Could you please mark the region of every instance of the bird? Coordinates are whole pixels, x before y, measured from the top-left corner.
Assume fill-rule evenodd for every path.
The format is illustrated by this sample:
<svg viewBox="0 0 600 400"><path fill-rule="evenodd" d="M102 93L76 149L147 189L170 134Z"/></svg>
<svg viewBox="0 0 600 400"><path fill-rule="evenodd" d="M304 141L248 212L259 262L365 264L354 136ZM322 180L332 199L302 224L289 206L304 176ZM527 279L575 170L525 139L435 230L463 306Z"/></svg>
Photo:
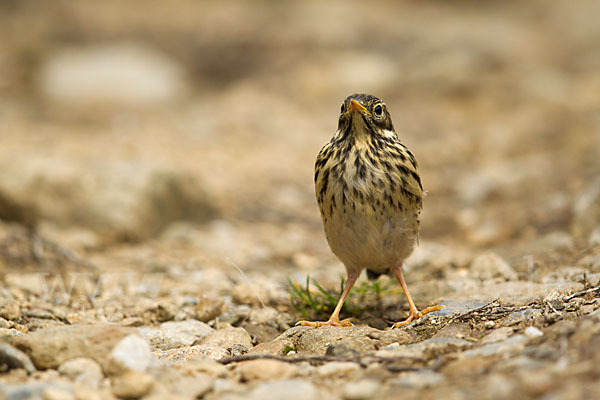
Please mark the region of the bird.
<svg viewBox="0 0 600 400"><path fill-rule="evenodd" d="M366 268L368 277L372 279L384 274L393 274L399 282L408 301L409 313L407 319L393 324L392 329L404 326L428 313L440 310L442 306L432 306L419 311L411 297L404 276L404 261L413 251L418 242L421 214L424 192L415 156L398 138L387 105L378 97L367 94L351 94L342 103L337 129L333 137L320 151L316 159L314 176L316 197L329 247L346 268L347 278L337 305L327 321L300 321L295 325L310 326L352 326L351 317L340 321L339 315L347 296L362 271Z"/></svg>

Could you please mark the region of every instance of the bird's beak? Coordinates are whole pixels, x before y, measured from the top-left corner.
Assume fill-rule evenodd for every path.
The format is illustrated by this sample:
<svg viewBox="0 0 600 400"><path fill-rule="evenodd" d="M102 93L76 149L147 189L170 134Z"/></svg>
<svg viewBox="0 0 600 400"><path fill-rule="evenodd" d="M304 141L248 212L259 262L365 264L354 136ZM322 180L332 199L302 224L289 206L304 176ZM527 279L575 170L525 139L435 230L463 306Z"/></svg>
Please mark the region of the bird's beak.
<svg viewBox="0 0 600 400"><path fill-rule="evenodd" d="M348 113L352 113L350 112L357 111L366 114L370 115L369 111L361 104L357 101L353 99L350 102L348 109Z"/></svg>

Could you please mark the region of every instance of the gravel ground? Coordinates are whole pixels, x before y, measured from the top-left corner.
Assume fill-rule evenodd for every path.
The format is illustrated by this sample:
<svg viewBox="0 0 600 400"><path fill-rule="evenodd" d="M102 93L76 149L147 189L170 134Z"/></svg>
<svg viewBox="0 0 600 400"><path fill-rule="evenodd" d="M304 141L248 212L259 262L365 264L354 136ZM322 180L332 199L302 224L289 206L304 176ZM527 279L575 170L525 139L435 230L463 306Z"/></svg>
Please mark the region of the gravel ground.
<svg viewBox="0 0 600 400"><path fill-rule="evenodd" d="M600 8L595 1L552 2L409 2L217 2L149 2L144 9L134 3L54 1L42 4L27 0L0 4L0 94L0 399L345 399L594 398L600 390L600 163ZM345 270L327 248L313 192L312 173L315 154L334 132L340 101L356 91L375 93L387 102L402 141L418 156L426 190L420 246L407 263L407 280L418 307L441 304L444 308L397 330L388 326L404 318L408 306L398 285L386 275L371 283L361 276L341 317L355 317L354 327L294 327L303 318L327 319L331 304L321 289L335 297ZM313 305L300 303L308 276Z"/></svg>

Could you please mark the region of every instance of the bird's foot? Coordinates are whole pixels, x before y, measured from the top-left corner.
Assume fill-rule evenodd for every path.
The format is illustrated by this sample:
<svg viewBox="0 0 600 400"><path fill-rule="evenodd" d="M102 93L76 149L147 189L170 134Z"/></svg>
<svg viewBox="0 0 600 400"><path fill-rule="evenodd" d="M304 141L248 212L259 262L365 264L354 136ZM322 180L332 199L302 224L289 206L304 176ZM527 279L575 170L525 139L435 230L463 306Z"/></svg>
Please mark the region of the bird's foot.
<svg viewBox="0 0 600 400"><path fill-rule="evenodd" d="M353 318L344 319L340 321L338 318L330 318L329 320L324 322L322 321L298 321L294 326L310 326L314 327L329 326L333 326L350 327L354 325L350 322Z"/></svg>
<svg viewBox="0 0 600 400"><path fill-rule="evenodd" d="M441 310L445 306L440 305L428 307L420 311L416 310L416 309L411 311L407 319L403 321L398 322L392 325L392 329L398 328L410 324L412 321L417 319L428 313Z"/></svg>

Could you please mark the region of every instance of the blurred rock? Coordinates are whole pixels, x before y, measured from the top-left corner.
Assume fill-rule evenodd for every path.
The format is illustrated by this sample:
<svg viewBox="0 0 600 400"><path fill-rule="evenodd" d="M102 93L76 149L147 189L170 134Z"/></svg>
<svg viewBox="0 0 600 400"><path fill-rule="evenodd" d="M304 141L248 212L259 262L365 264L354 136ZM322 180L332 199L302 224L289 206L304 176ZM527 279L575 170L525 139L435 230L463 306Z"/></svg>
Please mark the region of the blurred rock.
<svg viewBox="0 0 600 400"><path fill-rule="evenodd" d="M123 375L115 378L112 383L112 391L115 396L124 399L137 399L146 396L152 389L154 385L154 378L148 374L134 371L130 371Z"/></svg>
<svg viewBox="0 0 600 400"><path fill-rule="evenodd" d="M16 385L0 385L0 398L4 400L42 400L50 399L71 400L73 399L71 386L64 383L44 382L32 382Z"/></svg>
<svg viewBox="0 0 600 400"><path fill-rule="evenodd" d="M493 343L499 342L505 340L513 334L513 328L507 327L502 327L494 330L483 338L480 343L483 345Z"/></svg>
<svg viewBox="0 0 600 400"><path fill-rule="evenodd" d="M306 380L294 379L285 379L283 380L277 380L260 384L253 389L249 394L247 398L253 400L278 400L282 399L291 400L316 400L323 397L312 383Z"/></svg>
<svg viewBox="0 0 600 400"><path fill-rule="evenodd" d="M116 107L156 105L176 99L182 95L184 85L182 68L175 62L146 44L131 42L76 48L53 53L42 65L39 74L40 90L52 101L68 102L76 106L87 105L108 105Z"/></svg>
<svg viewBox="0 0 600 400"><path fill-rule="evenodd" d="M519 352L525 347L528 338L523 335L518 334L497 342L488 344L472 349L466 351L461 354L461 357L468 357L491 356L501 354L506 357Z"/></svg>
<svg viewBox="0 0 600 400"><path fill-rule="evenodd" d="M4 369L8 370L16 368L21 368L25 369L28 373L32 373L36 370L35 367L30 359L26 354L10 345L5 343L0 343L0 366Z"/></svg>
<svg viewBox="0 0 600 400"><path fill-rule="evenodd" d="M222 298L218 297L212 297L202 296L198 301L198 303L195 308L195 315L197 319L203 322L207 322L217 317L223 313L226 309L225 303Z"/></svg>
<svg viewBox="0 0 600 400"><path fill-rule="evenodd" d="M376 394L381 386L377 380L373 379L359 379L361 380L349 382L343 386L343 395L344 399L351 400L362 400L371 398L375 398Z"/></svg>
<svg viewBox="0 0 600 400"><path fill-rule="evenodd" d="M207 221L215 215L215 209L203 189L203 185L192 176L150 165L131 162L113 162L86 160L71 162L55 158L30 158L14 160L0 159L0 206L0 218L20 220L19 214L14 210L28 210L26 214L35 221L48 220L60 226L72 226L92 229L104 233L138 237L147 237L155 235L172 222L181 219L199 222Z"/></svg>
<svg viewBox="0 0 600 400"><path fill-rule="evenodd" d="M275 360L263 359L265 360L253 360L240 363L237 368L242 380L247 381L251 381L258 380L262 381L282 379L288 379L294 377L297 372L297 367L292 364Z"/></svg>
<svg viewBox="0 0 600 400"><path fill-rule="evenodd" d="M574 217L572 229L574 235L578 238L582 238L586 239L590 238L593 232L600 227L600 179L597 179L590 184L576 201L574 207Z"/></svg>
<svg viewBox="0 0 600 400"><path fill-rule="evenodd" d="M73 325L39 330L25 335L15 336L12 340L13 345L29 355L36 367L40 369L57 368L66 361L75 358L84 357L91 358L105 367L106 357L117 343L131 332L129 329L109 324L99 324L97 325Z"/></svg>
<svg viewBox="0 0 600 400"><path fill-rule="evenodd" d="M478 256L474 259L470 266L470 272L474 278L482 280L488 280L498 278L509 281L510 280L515 280L519 277L517 274L507 262L498 255L494 253L489 252Z"/></svg>
<svg viewBox="0 0 600 400"><path fill-rule="evenodd" d="M243 328L233 327L227 327L213 331L198 341L202 345L214 346L229 349L234 345L238 344L243 346L247 349L252 348L252 339L248 333Z"/></svg>
<svg viewBox="0 0 600 400"><path fill-rule="evenodd" d="M200 359L204 361L213 360L219 360L223 358L230 357L231 353L227 349L220 347L209 345L194 345L190 346L186 346L167 350L155 350L154 353L159 360L167 360L178 363L187 361L193 359Z"/></svg>
<svg viewBox="0 0 600 400"><path fill-rule="evenodd" d="M411 340L410 335L401 330L380 331L380 330L366 326L344 327L338 327L326 326L317 328L297 326L288 330L278 337L274 342L288 340L292 342L293 346L299 354L310 354L325 355L330 347L343 345L358 352L362 352L374 350L379 346L385 346L391 343L396 342L405 343Z"/></svg>
<svg viewBox="0 0 600 400"><path fill-rule="evenodd" d="M323 378L334 379L344 379L353 380L359 375L361 368L359 364L354 362L332 361L334 362L328 362L316 368L316 372L319 376Z"/></svg>
<svg viewBox="0 0 600 400"><path fill-rule="evenodd" d="M248 350L250 354L261 354L280 355L284 355L292 349L294 349L294 342L289 339L277 339L275 340L258 344L254 347Z"/></svg>
<svg viewBox="0 0 600 400"><path fill-rule="evenodd" d="M214 332L214 329L202 322L195 320L186 320L188 321L167 322L163 323L157 328L140 328L138 333L148 340L154 349L167 350L185 346L190 346L202 338Z"/></svg>
<svg viewBox="0 0 600 400"><path fill-rule="evenodd" d="M92 388L97 389L100 385L103 378L103 373L100 365L91 359L87 358L75 358L65 362L58 367L58 371L61 375L65 376L76 383Z"/></svg>
<svg viewBox="0 0 600 400"><path fill-rule="evenodd" d="M145 372L152 364L156 360L147 341L137 335L133 334L124 338L116 344L110 353L107 369L107 374L118 375L128 371Z"/></svg>

